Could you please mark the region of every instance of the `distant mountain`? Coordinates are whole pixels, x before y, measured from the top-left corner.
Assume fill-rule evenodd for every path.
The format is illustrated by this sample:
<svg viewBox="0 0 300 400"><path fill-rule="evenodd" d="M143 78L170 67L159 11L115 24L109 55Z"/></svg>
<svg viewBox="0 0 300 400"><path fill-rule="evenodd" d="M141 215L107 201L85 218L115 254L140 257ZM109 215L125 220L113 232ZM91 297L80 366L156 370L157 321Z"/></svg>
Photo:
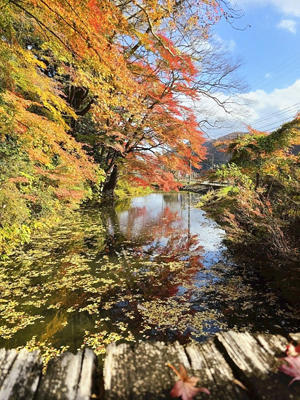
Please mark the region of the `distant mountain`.
<svg viewBox="0 0 300 400"><path fill-rule="evenodd" d="M238 137L243 136L249 133L250 132L233 132L226 135L219 137L219 138L206 141L204 144L207 150L206 159L202 161L201 166L202 164L202 170L206 170L210 169L214 165L218 165L226 163L230 160L230 155L221 151L217 148L215 146L216 142L226 141L228 140L232 140Z"/></svg>

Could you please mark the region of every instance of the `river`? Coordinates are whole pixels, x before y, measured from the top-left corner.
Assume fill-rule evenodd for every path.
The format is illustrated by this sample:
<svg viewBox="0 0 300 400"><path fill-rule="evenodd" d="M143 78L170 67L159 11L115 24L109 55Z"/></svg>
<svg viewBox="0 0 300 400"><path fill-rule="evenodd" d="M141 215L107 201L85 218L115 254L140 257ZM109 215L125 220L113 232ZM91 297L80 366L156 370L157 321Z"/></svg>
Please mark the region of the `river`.
<svg viewBox="0 0 300 400"><path fill-rule="evenodd" d="M32 242L21 249L0 264L0 334L0 347L39 347L49 357L67 348L73 351L86 345L91 347L99 354L103 354L108 343L115 341L157 340L201 341L221 330L231 329L283 333L297 330L299 323L290 307L282 302L268 286L255 272L233 262L222 242L225 232L200 209L195 207L200 196L189 193L155 193L142 197L137 197L113 207L88 206L77 212L49 234L36 236Z"/></svg>

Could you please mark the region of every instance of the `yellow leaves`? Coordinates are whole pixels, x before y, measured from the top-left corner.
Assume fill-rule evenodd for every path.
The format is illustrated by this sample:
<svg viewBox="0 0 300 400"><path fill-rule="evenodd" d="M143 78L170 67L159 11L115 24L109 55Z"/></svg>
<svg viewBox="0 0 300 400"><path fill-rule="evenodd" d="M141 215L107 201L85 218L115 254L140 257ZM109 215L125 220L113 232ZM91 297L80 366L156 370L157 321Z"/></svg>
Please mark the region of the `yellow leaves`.
<svg viewBox="0 0 300 400"><path fill-rule="evenodd" d="M89 159L82 149L81 145L74 140L71 136L67 134L63 126L58 125L57 123L49 120L42 116L32 113L27 110L33 103L27 100L22 99L11 92L7 92L2 96L8 103L12 104L17 112L16 123L23 143L31 160L36 163L47 168L51 168L53 154L59 155L61 162L60 170L57 170L57 178L59 181L59 175L62 171L65 177L65 171L72 171L69 183L78 181L78 177L83 183L85 179L96 180L96 172L98 169ZM65 170L61 167L64 165ZM79 194L81 189L77 192ZM42 169L40 172L43 174Z"/></svg>
<svg viewBox="0 0 300 400"><path fill-rule="evenodd" d="M0 75L0 79L2 74L5 75L10 77L11 83L6 82L6 86L12 90L17 91L26 92L27 98L30 98L34 102L41 104L50 111L52 118L57 121L65 127L68 127L62 117L62 113L75 117L74 111L69 107L63 99L59 90L54 81L38 70L41 69L45 69L46 65L36 57L34 55L31 51L24 49L16 44L10 45L3 41L0 44L1 48L0 53L0 58L2 65L0 63L0 70L4 71Z"/></svg>
<svg viewBox="0 0 300 400"><path fill-rule="evenodd" d="M197 25L199 19L198 15L194 15L190 17L187 21L187 25L186 30L193 28L196 24Z"/></svg>
<svg viewBox="0 0 300 400"><path fill-rule="evenodd" d="M59 348L55 348L47 339L42 340L38 340L36 336L34 336L25 344L25 348L30 351L40 350L38 351L40 351L43 363L43 373L45 373L48 364L50 360L57 357L61 354L67 351L70 348L67 346L60 346ZM24 348L23 345L20 349Z"/></svg>

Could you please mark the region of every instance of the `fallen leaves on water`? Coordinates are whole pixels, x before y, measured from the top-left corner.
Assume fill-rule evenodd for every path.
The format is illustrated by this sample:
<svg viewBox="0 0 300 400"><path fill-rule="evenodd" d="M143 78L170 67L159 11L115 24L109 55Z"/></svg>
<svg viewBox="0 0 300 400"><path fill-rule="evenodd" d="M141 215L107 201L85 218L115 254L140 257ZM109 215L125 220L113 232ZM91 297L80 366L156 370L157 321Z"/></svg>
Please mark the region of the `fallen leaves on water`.
<svg viewBox="0 0 300 400"><path fill-rule="evenodd" d="M207 394L210 394L209 390L205 388L201 387L196 387L197 381L198 383L199 378L193 377L189 377L185 368L181 364L179 368L179 373L174 366L169 363L167 365L172 369L179 378L173 387L170 393L172 397L180 397L184 400L192 400L199 392L203 392Z"/></svg>

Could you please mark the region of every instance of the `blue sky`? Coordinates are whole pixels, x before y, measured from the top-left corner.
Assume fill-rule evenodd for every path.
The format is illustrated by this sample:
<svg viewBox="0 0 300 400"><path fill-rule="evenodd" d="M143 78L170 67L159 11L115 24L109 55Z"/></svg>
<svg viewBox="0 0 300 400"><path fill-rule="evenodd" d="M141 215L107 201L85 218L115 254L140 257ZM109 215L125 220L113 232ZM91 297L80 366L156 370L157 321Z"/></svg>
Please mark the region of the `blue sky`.
<svg viewBox="0 0 300 400"><path fill-rule="evenodd" d="M221 129L208 129L208 134L213 138L236 130L245 131L247 124L251 124L254 128L264 130L273 130L279 126L285 121L291 120L300 108L300 0L238 0L239 8L243 10L243 17L234 22L235 29L224 21L218 24L215 29L215 36L223 45L227 52L234 59L240 59L242 63L238 73L247 86L245 90L235 98L240 105L232 105L230 116L220 110L214 111L220 121ZM211 105L213 111L215 105Z"/></svg>

